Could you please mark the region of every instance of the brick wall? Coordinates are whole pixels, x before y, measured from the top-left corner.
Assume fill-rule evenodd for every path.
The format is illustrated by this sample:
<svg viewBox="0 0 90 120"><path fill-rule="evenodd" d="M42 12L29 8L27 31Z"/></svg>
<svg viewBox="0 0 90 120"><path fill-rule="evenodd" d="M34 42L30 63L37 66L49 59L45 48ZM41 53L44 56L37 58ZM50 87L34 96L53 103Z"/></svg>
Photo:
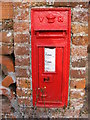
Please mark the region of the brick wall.
<svg viewBox="0 0 90 120"><path fill-rule="evenodd" d="M0 98L2 95L2 116L6 117L13 118L15 117L13 112L12 109L14 110L13 106L12 105L13 100L15 97L15 91L16 81L14 60L14 43L13 26L13 4L11 3L7 3L4 2L0 3L0 16L1 14L0 21L0 65L1 69L2 69L0 73L1 73L0 76Z"/></svg>
<svg viewBox="0 0 90 120"><path fill-rule="evenodd" d="M2 23L2 25L5 30L2 35L4 35L2 38L2 43L6 43L4 45L9 46L7 45L11 46L9 52L7 47L5 47L6 51L2 50L2 54L7 54L7 52L10 56L14 49L15 63L15 71L17 87L17 96L19 108L19 113L22 113L22 115L18 117L23 117L23 116L27 118L30 117L57 117L61 118L74 117L74 118L79 117L87 117L87 112L85 112L86 108L84 109L85 104L87 99L84 98L86 98L87 90L86 92L87 84L87 59L88 33L88 4L87 2L80 3L82 2L76 3L64 3L56 1L52 3L46 3L45 0L42 0L38 2L34 1L31 2L27 0L28 1L18 2L14 2L13 5L14 16L13 19L13 29L12 26L12 21L11 17L8 21L10 24L8 32L11 32L10 33L6 33L7 28L8 29L7 21L5 24L5 19ZM31 28L31 24L30 11L32 7L50 7L52 4L52 7L70 7L71 9L72 16L71 23L71 50L70 71L70 79L69 92L68 107L58 108L52 109L51 107L50 109L46 108L36 108L38 107L33 108L32 103L32 86L31 65ZM5 36L6 34L12 35L6 38ZM11 41L11 39L14 35L14 42ZM12 32L12 34L13 35L9 34ZM7 40L4 39L7 38Z"/></svg>

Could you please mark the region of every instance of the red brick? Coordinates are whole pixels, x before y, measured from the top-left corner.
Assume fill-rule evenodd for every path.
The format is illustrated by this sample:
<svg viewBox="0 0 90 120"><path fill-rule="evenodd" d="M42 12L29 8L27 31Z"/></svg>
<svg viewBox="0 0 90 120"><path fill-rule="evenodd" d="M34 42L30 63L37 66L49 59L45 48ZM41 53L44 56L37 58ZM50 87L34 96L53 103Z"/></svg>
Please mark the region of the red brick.
<svg viewBox="0 0 90 120"><path fill-rule="evenodd" d="M15 70L17 78L18 77L30 77L30 73L29 75L30 71L29 69L16 68Z"/></svg>
<svg viewBox="0 0 90 120"><path fill-rule="evenodd" d="M88 2L66 2L68 1L64 2L59 2L59 0L55 0L54 5L56 7L72 7L72 8L77 6L78 5L82 5L83 8L88 8Z"/></svg>
<svg viewBox="0 0 90 120"><path fill-rule="evenodd" d="M13 20L11 19L7 20L2 20L2 29L5 30L13 30Z"/></svg>
<svg viewBox="0 0 90 120"><path fill-rule="evenodd" d="M88 54L87 55L87 50L84 46L83 48L81 47L74 47L74 45L71 49L71 55L74 56L87 56Z"/></svg>
<svg viewBox="0 0 90 120"><path fill-rule="evenodd" d="M88 45L88 36L73 36L72 39L72 44L77 45Z"/></svg>
<svg viewBox="0 0 90 120"><path fill-rule="evenodd" d="M14 23L14 32L20 32L29 31L29 22L18 22Z"/></svg>
<svg viewBox="0 0 90 120"><path fill-rule="evenodd" d="M9 73L10 72L14 72L14 65L13 61L10 57L6 56L0 56L0 64L4 65L4 67L5 65Z"/></svg>
<svg viewBox="0 0 90 120"><path fill-rule="evenodd" d="M87 12L82 10L78 11L74 11L73 9L72 14L72 21L77 22L81 22L85 21L88 22L88 10Z"/></svg>
<svg viewBox="0 0 90 120"><path fill-rule="evenodd" d="M82 98L80 99L73 99L75 100L70 99L70 107L74 107L72 106L77 107L81 104L83 104L83 99Z"/></svg>
<svg viewBox="0 0 90 120"><path fill-rule="evenodd" d="M11 103L8 102L4 103L2 101L2 112L9 114L10 114L11 110Z"/></svg>
<svg viewBox="0 0 90 120"><path fill-rule="evenodd" d="M71 80L70 83L70 88L74 88L83 89L85 88L85 84L86 80L84 79L85 80L81 80L75 81L77 80Z"/></svg>
<svg viewBox="0 0 90 120"><path fill-rule="evenodd" d="M3 9L0 9L0 13L2 13L2 17L1 15L0 19L9 19L13 18L13 2L1 2L0 7L1 8Z"/></svg>
<svg viewBox="0 0 90 120"><path fill-rule="evenodd" d="M30 88L31 87L30 80L25 79L21 78L22 79L18 79L17 82L18 83L17 86L21 88Z"/></svg>
<svg viewBox="0 0 90 120"><path fill-rule="evenodd" d="M84 32L86 34L88 34L88 26L86 26L78 24L72 24L72 33L75 33L73 34Z"/></svg>
<svg viewBox="0 0 90 120"><path fill-rule="evenodd" d="M80 59L79 59L76 61L77 60L73 61L72 62L72 67L85 67L86 65L86 60L82 58Z"/></svg>
<svg viewBox="0 0 90 120"><path fill-rule="evenodd" d="M29 47L30 46L21 46L23 47L19 46L15 46L14 49L16 55L29 55L30 52Z"/></svg>
<svg viewBox="0 0 90 120"><path fill-rule="evenodd" d="M2 86L7 87L9 87L10 84L14 83L13 79L11 78L13 77L7 76L3 79L2 84Z"/></svg>
<svg viewBox="0 0 90 120"><path fill-rule="evenodd" d="M18 66L29 66L30 64L30 58L16 58L15 61L15 65Z"/></svg>
<svg viewBox="0 0 90 120"><path fill-rule="evenodd" d="M39 2L41 1L37 2L34 1L34 3L32 0L31 5L32 7L37 6L42 6L46 5L46 1L44 0L43 1Z"/></svg>
<svg viewBox="0 0 90 120"><path fill-rule="evenodd" d="M17 20L29 20L29 9L28 8L26 9L22 8L24 9L18 9L14 11L14 19Z"/></svg>
<svg viewBox="0 0 90 120"><path fill-rule="evenodd" d="M30 34L16 34L14 37L14 42L17 43L23 43L27 42L30 43Z"/></svg>
<svg viewBox="0 0 90 120"><path fill-rule="evenodd" d="M2 88L0 90L2 91L2 95L6 96L6 98L7 96L10 101L16 96L10 91L8 90L10 89Z"/></svg>
<svg viewBox="0 0 90 120"><path fill-rule="evenodd" d="M81 92L81 91L70 91L70 100L72 98L73 99L84 98L85 92L85 90L82 90L82 92L81 94ZM83 93L83 95L81 95L82 93Z"/></svg>
<svg viewBox="0 0 90 120"><path fill-rule="evenodd" d="M4 31L5 32L0 32L0 36L1 36L0 42L9 43L13 43L14 39L13 41L13 32L11 31L6 32Z"/></svg>
<svg viewBox="0 0 90 120"><path fill-rule="evenodd" d="M28 3L23 3L22 5L22 2L14 2L13 6L14 6L15 11L14 12L18 10L16 9L25 9L30 7L30 4Z"/></svg>
<svg viewBox="0 0 90 120"><path fill-rule="evenodd" d="M73 120L71 119L76 118L78 120L78 119L80 115L80 110L78 109L72 110L74 109L67 109L66 111L65 109L64 116L68 117L66 118L70 118L70 120ZM71 107L74 108L76 106L74 105Z"/></svg>
<svg viewBox="0 0 90 120"><path fill-rule="evenodd" d="M0 47L0 53L1 55L5 55L12 54L14 50L14 49L13 45L9 45L5 44L1 46Z"/></svg>
<svg viewBox="0 0 90 120"><path fill-rule="evenodd" d="M84 70L71 70L71 78L85 78L86 76L86 71Z"/></svg>
<svg viewBox="0 0 90 120"><path fill-rule="evenodd" d="M18 98L18 101L19 105L25 105L30 106L31 104L30 100L28 99L24 99Z"/></svg>
<svg viewBox="0 0 90 120"><path fill-rule="evenodd" d="M24 97L30 97L31 96L31 92L30 87L28 90L24 90L20 89L17 88L17 95L20 97L26 96Z"/></svg>

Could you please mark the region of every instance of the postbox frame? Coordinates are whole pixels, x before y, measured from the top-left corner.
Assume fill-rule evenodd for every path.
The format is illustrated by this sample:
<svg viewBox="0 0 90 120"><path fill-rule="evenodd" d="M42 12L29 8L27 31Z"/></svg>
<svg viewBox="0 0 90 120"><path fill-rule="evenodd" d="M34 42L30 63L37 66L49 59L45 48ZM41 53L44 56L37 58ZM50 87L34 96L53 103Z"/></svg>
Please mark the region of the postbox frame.
<svg viewBox="0 0 90 120"><path fill-rule="evenodd" d="M33 93L32 91L33 99L33 103L34 107L35 105L39 107L60 107L67 106L68 102L68 90L69 86L68 88L69 82L69 71L70 55L70 47L71 31L71 9L69 8L32 8L31 11L31 42L32 52L31 50L32 57L32 61L31 59L32 63L32 85ZM63 93L62 102L60 103L51 104L49 103L45 105L41 103L41 104L37 102L36 97L37 97L36 95L36 91L38 91L38 83L37 85L38 81L38 47L53 47L51 46L56 47L63 47L64 49L64 55L65 53L64 57L67 56L66 57L66 58L64 61L63 71L65 72L63 76L64 78L63 85L65 89L64 88ZM68 30L67 28L68 34L67 32L68 36L67 39L64 43L64 41L62 42L61 40L59 44L57 43L54 44L54 46L51 42L43 40L43 43L40 41L42 41L41 39L43 38L38 37L40 38L36 37L40 40L38 41L34 40L36 39L33 20L33 15L35 11L45 11L43 10L48 11L68 11ZM55 39L52 38L53 42ZM57 41L59 42L58 40L60 39L59 37ZM37 30L40 31L40 30L41 29ZM65 83L67 84L64 84Z"/></svg>

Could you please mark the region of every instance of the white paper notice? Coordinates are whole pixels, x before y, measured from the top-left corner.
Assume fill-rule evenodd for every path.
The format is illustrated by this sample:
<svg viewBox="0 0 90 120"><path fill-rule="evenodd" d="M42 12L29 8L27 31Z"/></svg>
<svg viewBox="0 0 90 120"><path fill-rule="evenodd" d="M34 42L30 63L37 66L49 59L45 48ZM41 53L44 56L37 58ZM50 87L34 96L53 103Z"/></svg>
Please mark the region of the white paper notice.
<svg viewBox="0 0 90 120"><path fill-rule="evenodd" d="M44 51L45 58L44 56L45 60L45 64L44 62L45 66L45 72L55 72L55 48L53 48L49 49L51 48L45 48Z"/></svg>

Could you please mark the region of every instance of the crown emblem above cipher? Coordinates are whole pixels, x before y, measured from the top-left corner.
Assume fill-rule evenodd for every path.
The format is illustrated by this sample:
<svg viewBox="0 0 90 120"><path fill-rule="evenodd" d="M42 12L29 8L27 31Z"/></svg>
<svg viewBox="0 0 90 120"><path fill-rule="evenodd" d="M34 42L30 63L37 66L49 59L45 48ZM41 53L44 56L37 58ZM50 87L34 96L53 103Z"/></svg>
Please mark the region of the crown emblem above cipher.
<svg viewBox="0 0 90 120"><path fill-rule="evenodd" d="M55 21L55 17L56 19L55 15L54 15L51 13L47 15L46 18L48 19L48 23L54 23Z"/></svg>

